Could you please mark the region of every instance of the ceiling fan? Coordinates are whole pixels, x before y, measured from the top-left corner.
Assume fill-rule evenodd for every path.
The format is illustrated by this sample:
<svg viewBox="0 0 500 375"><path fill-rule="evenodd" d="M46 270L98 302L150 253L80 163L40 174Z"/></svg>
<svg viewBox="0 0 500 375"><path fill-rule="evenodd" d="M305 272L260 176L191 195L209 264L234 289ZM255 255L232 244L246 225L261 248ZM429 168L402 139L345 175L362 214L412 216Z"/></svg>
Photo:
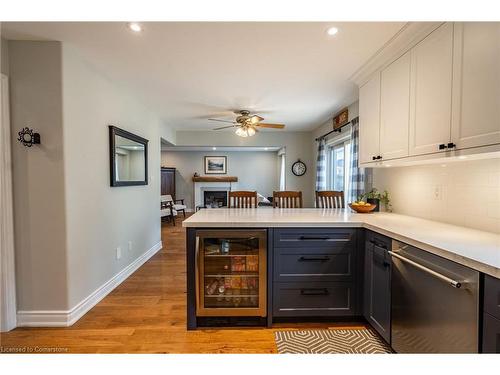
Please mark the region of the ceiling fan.
<svg viewBox="0 0 500 375"><path fill-rule="evenodd" d="M243 137L247 137L255 135L259 128L266 128L283 129L286 125L280 124L261 123L265 119L255 114L250 114L250 111L246 110L241 110L233 112L238 115L234 121L210 118L209 121L216 121L221 122L230 123L231 125L220 127L212 130L220 130L228 128L236 128L235 133L239 136Z"/></svg>

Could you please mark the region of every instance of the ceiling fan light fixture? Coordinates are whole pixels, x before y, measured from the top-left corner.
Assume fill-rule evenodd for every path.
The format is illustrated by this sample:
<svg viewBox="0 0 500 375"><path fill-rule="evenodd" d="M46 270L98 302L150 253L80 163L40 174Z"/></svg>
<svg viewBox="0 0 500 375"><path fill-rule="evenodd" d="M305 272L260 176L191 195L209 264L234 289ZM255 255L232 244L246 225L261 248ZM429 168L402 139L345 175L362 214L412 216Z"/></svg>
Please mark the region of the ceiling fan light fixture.
<svg viewBox="0 0 500 375"><path fill-rule="evenodd" d="M242 128L243 127L238 127L235 131L236 135L240 136L241 137L248 137L248 133L247 133L246 129Z"/></svg>
<svg viewBox="0 0 500 375"><path fill-rule="evenodd" d="M247 128L248 137L249 136L254 136L256 133L255 129L251 127Z"/></svg>

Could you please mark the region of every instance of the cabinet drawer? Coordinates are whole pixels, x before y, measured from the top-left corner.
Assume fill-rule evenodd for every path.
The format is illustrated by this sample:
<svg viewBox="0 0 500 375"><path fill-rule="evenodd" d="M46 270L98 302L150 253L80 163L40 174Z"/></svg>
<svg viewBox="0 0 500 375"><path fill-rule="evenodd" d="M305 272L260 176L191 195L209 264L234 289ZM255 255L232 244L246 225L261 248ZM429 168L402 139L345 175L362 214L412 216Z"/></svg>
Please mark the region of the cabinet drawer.
<svg viewBox="0 0 500 375"><path fill-rule="evenodd" d="M335 249L323 248L310 248L307 252L299 248L276 248L274 258L274 281L284 282L303 281L307 278L307 281L352 281L353 275L353 262L354 248L348 247Z"/></svg>
<svg viewBox="0 0 500 375"><path fill-rule="evenodd" d="M483 332L482 349L482 353L500 353L500 320L492 316L487 313L484 313L483 320Z"/></svg>
<svg viewBox="0 0 500 375"><path fill-rule="evenodd" d="M488 275L485 275L484 294L484 311L492 315L498 319L500 319L500 280L492 277Z"/></svg>
<svg viewBox="0 0 500 375"><path fill-rule="evenodd" d="M354 243L355 229L342 229L337 228L333 229L329 228L286 228L284 229L278 229L274 231L274 247L298 247L306 249L312 247L322 247L335 248L349 246L353 246Z"/></svg>
<svg viewBox="0 0 500 375"><path fill-rule="evenodd" d="M302 282L298 283L274 283L273 306L273 310L274 316L280 317L321 316L347 316L354 315L353 300L354 302L354 287L353 283L347 282Z"/></svg>

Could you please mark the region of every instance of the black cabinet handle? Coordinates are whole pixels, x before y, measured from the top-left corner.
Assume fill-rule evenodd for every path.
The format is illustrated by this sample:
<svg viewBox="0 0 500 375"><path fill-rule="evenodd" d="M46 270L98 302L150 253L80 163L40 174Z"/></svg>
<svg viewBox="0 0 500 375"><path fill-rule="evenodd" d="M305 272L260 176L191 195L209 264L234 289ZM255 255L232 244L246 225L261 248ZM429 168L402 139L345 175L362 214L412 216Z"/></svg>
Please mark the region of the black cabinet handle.
<svg viewBox="0 0 500 375"><path fill-rule="evenodd" d="M327 236L300 236L299 239L302 240L324 240L328 240L331 238Z"/></svg>
<svg viewBox="0 0 500 375"><path fill-rule="evenodd" d="M456 144L452 143L448 143L447 146L447 148L455 148L456 146Z"/></svg>
<svg viewBox="0 0 500 375"><path fill-rule="evenodd" d="M439 150L443 150L447 148L447 145L445 144L440 144L439 146Z"/></svg>
<svg viewBox="0 0 500 375"><path fill-rule="evenodd" d="M324 295L328 295L329 293L327 288L311 288L307 289L302 289L300 290L300 294L304 296L313 296Z"/></svg>
<svg viewBox="0 0 500 375"><path fill-rule="evenodd" d="M327 256L323 257L307 257L301 256L299 259L300 262L325 262L330 260L330 257Z"/></svg>
<svg viewBox="0 0 500 375"><path fill-rule="evenodd" d="M377 160L377 158L378 157L374 156L373 155L372 160Z"/></svg>
<svg viewBox="0 0 500 375"><path fill-rule="evenodd" d="M377 156L378 161L379 160L382 159L382 156L378 155L380 156Z"/></svg>

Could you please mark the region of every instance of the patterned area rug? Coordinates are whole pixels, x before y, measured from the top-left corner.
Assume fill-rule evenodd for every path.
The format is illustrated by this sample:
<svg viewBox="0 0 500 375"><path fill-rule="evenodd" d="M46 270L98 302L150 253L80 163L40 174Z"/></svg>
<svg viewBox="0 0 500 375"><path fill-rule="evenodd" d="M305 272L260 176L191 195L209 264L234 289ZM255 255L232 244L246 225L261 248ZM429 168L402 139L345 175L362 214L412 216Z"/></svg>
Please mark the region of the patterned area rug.
<svg viewBox="0 0 500 375"><path fill-rule="evenodd" d="M279 354L350 354L354 353L365 354L383 354L392 352L388 345L379 338L376 333L369 329L326 329L322 330L284 331L275 331L275 340Z"/></svg>

